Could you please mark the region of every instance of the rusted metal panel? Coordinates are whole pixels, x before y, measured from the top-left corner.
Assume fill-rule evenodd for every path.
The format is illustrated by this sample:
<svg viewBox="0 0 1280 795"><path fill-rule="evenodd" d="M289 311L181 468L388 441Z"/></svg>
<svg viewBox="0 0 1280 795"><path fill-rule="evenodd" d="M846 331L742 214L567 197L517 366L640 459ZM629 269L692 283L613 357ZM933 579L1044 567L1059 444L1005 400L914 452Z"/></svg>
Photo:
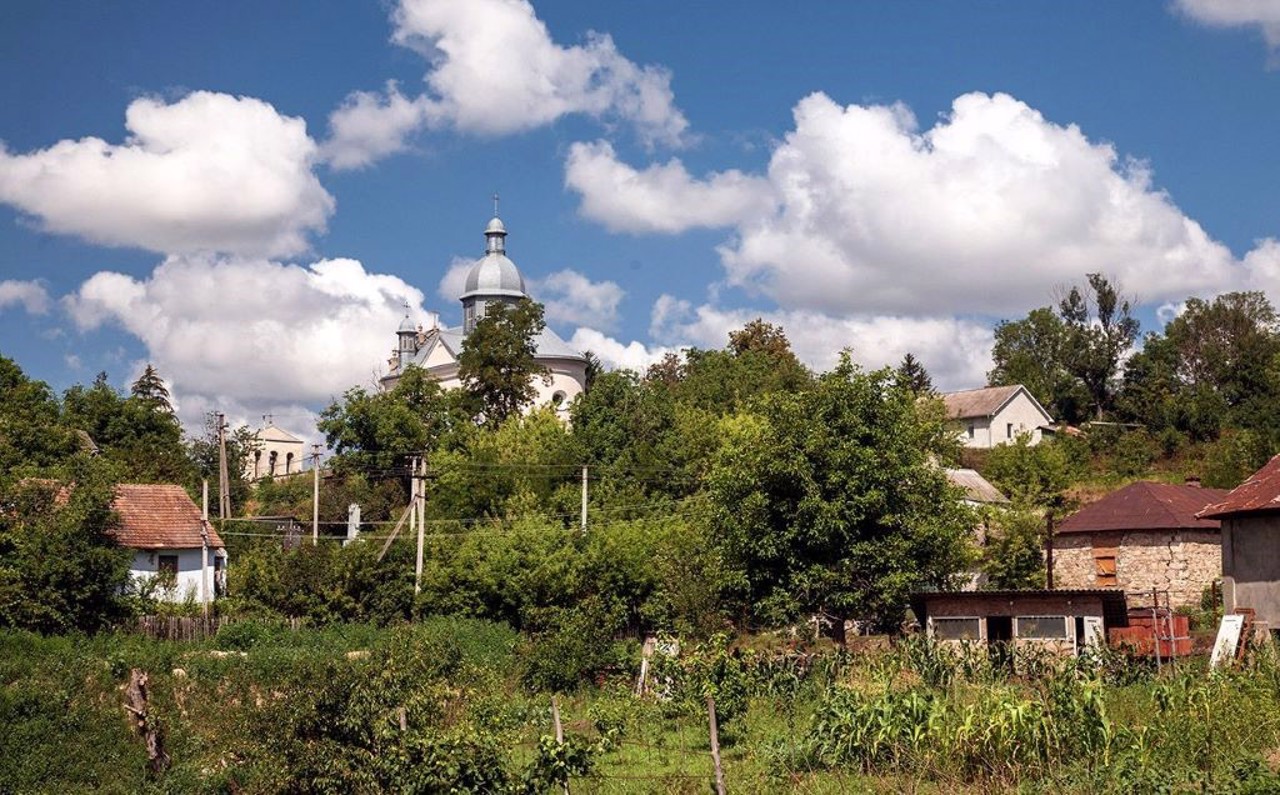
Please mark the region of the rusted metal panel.
<svg viewBox="0 0 1280 795"><path fill-rule="evenodd" d="M1205 507L1198 515L1202 518L1221 518L1234 515L1265 512L1280 511L1280 455L1274 457L1265 465L1239 486L1230 492L1220 501Z"/></svg>
<svg viewBox="0 0 1280 795"><path fill-rule="evenodd" d="M1113 531L1190 529L1219 530L1219 524L1216 520L1201 518L1196 515L1215 502L1228 498L1227 491L1190 485L1147 482L1136 482L1124 487L1081 509L1061 523L1057 529L1058 534L1093 533Z"/></svg>

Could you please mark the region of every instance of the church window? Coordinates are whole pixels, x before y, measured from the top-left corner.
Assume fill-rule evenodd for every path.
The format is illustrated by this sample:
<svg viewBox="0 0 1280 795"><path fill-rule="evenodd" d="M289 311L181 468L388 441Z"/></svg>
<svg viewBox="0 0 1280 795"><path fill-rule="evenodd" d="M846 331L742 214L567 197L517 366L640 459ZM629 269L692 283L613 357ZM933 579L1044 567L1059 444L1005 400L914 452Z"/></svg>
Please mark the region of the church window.
<svg viewBox="0 0 1280 795"><path fill-rule="evenodd" d="M552 396L551 401L552 405L558 407L564 403L567 397L565 392L561 391L556 391Z"/></svg>
<svg viewBox="0 0 1280 795"><path fill-rule="evenodd" d="M290 452L286 454L286 458L285 473L287 474L293 472L292 467L294 456L294 452Z"/></svg>
<svg viewBox="0 0 1280 795"><path fill-rule="evenodd" d="M276 475L276 470L278 455L278 451L271 451L269 454L269 467L268 474L272 476Z"/></svg>

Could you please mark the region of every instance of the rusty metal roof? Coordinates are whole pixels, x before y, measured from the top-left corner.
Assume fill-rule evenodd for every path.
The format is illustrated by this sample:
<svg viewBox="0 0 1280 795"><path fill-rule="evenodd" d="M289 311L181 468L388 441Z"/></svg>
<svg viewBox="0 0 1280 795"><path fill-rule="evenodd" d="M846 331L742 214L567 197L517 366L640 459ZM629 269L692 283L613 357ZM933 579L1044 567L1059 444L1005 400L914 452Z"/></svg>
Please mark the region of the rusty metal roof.
<svg viewBox="0 0 1280 795"><path fill-rule="evenodd" d="M1190 485L1160 483L1143 481L1130 484L1077 511L1058 526L1057 532L1063 534L1114 531L1194 529L1219 530L1219 521L1197 517L1206 506L1227 496L1227 491Z"/></svg>
<svg viewBox="0 0 1280 795"><path fill-rule="evenodd" d="M1064 603L1080 598L1096 598L1100 600L1107 626L1127 626L1127 593L1118 589L1006 589L982 591L920 591L909 594L909 602L912 610L923 625L929 614L928 606L930 602L945 601L960 603L975 603L980 606L998 600L1007 600L1012 610L1016 610L1025 600L1060 600ZM998 616L1005 612L996 612Z"/></svg>
<svg viewBox="0 0 1280 795"><path fill-rule="evenodd" d="M1273 458L1238 487L1232 490L1220 501L1205 507L1198 515L1204 518L1221 518L1234 515L1275 511L1280 510L1280 455Z"/></svg>
<svg viewBox="0 0 1280 795"><path fill-rule="evenodd" d="M121 484L116 487L116 494L112 507L120 517L120 525L114 536L121 546L137 549L183 549L202 547L202 528L206 527L199 509L182 487L176 485L156 484ZM223 543L212 526L207 526L210 548L223 548Z"/></svg>

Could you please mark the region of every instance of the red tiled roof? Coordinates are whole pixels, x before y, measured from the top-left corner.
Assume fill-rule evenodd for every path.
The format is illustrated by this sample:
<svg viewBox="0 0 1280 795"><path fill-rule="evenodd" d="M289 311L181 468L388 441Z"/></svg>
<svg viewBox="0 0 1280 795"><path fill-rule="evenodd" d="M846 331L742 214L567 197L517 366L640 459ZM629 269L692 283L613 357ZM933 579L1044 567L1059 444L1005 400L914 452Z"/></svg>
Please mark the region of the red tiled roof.
<svg viewBox="0 0 1280 795"><path fill-rule="evenodd" d="M1083 533L1128 530L1151 530L1192 529L1219 530L1219 521L1197 517L1197 513L1213 502L1226 496L1226 491L1196 486L1147 482L1136 482L1118 490L1083 508L1065 520L1056 530L1060 533Z"/></svg>
<svg viewBox="0 0 1280 795"><path fill-rule="evenodd" d="M112 506L120 518L120 526L115 535L118 543L122 546L138 549L184 549L201 547L203 522L201 512L182 487L175 485L153 484L121 484L116 487L116 495ZM224 544L210 525L208 531L210 548L222 548Z"/></svg>
<svg viewBox="0 0 1280 795"><path fill-rule="evenodd" d="M1238 487L1232 490L1221 500L1204 508L1199 515L1206 518L1210 517L1219 518L1239 514L1253 513L1280 510L1280 455L1273 458Z"/></svg>

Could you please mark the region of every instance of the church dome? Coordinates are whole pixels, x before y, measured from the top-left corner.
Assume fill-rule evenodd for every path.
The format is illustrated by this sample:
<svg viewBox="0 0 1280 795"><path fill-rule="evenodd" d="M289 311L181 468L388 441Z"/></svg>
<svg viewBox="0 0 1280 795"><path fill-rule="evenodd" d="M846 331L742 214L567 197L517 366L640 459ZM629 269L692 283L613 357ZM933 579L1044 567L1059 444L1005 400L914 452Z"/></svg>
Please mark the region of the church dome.
<svg viewBox="0 0 1280 795"><path fill-rule="evenodd" d="M507 233L501 219L495 216L488 223L485 230L486 252L482 258L476 261L467 274L461 299L476 297L512 297L519 298L527 296L524 280L515 264L505 254L505 237Z"/></svg>
<svg viewBox="0 0 1280 795"><path fill-rule="evenodd" d="M522 297L526 295L523 277L513 262L503 254L491 252L476 262L471 268L466 277L463 299L476 295L485 295Z"/></svg>

